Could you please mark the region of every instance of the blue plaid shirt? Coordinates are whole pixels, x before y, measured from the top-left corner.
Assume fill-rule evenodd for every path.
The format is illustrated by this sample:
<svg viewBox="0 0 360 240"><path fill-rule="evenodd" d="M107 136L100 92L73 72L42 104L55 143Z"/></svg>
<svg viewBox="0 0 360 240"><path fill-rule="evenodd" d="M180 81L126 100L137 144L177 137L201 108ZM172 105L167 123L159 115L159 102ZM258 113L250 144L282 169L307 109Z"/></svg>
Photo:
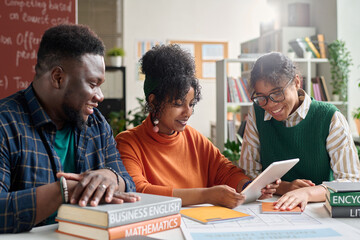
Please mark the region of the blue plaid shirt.
<svg viewBox="0 0 360 240"><path fill-rule="evenodd" d="M57 181L56 172L63 171L60 161L53 147L56 131L55 126L38 101L31 84L28 88L4 99L0 100L0 233L22 232L30 230L35 225L36 205L36 187ZM94 108L94 114L90 115L85 128L75 130L76 159L75 166L77 174L89 170L110 167L117 171L124 179L126 186L126 191L135 191L135 185L126 170L120 158L110 126L98 110Z"/></svg>

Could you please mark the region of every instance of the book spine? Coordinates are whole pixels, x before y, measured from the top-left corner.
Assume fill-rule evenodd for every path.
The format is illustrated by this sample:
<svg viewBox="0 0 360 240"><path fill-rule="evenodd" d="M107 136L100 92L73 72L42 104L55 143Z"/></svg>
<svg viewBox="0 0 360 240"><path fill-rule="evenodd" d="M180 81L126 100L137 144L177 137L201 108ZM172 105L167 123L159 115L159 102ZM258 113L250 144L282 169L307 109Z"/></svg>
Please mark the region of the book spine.
<svg viewBox="0 0 360 240"><path fill-rule="evenodd" d="M323 85L323 83L320 78L320 77L317 76L316 78L318 79L318 83L319 85L320 91L322 98L323 101L328 101L325 91L325 89Z"/></svg>
<svg viewBox="0 0 360 240"><path fill-rule="evenodd" d="M302 51L303 53L301 57L304 57L304 52L305 54L307 45L304 39L302 38L296 38L296 43L297 41L298 45Z"/></svg>
<svg viewBox="0 0 360 240"><path fill-rule="evenodd" d="M251 101L251 97L247 89L247 86L245 84L245 79L244 79L240 77L239 76L239 80L241 83L242 87L244 90L246 97L249 103Z"/></svg>
<svg viewBox="0 0 360 240"><path fill-rule="evenodd" d="M181 206L181 198L175 199L168 202L163 202L156 204L141 206L137 208L129 209L123 209L119 211L115 211L109 212L108 217L108 223L109 223L108 227L113 227L121 225L130 224L136 222L143 221L156 218L172 215L180 212Z"/></svg>
<svg viewBox="0 0 360 240"><path fill-rule="evenodd" d="M59 226L56 232L86 239L95 239L93 238L110 239L108 240L117 239L138 235L147 235L173 229L180 227L181 221L181 216L179 213L173 215L162 217L144 221L116 227L105 229L88 225L66 221L60 220L58 218Z"/></svg>
<svg viewBox="0 0 360 240"><path fill-rule="evenodd" d="M321 101L321 97L319 89L318 83L313 83L314 93L315 98L317 101Z"/></svg>
<svg viewBox="0 0 360 240"><path fill-rule="evenodd" d="M238 101L235 102L240 102L244 101L242 99L240 90L236 80L236 78L232 78L233 84L234 84L235 94L238 100Z"/></svg>
<svg viewBox="0 0 360 240"><path fill-rule="evenodd" d="M311 41L309 37L305 37L305 42L306 40L307 45L310 49L313 54L314 57L319 58L320 58L320 54L317 50L314 45Z"/></svg>
<svg viewBox="0 0 360 240"><path fill-rule="evenodd" d="M348 207L339 207L331 206L331 216L334 218L360 218L360 206Z"/></svg>
<svg viewBox="0 0 360 240"><path fill-rule="evenodd" d="M160 232L167 230L174 229L180 227L181 219L181 215L179 214L153 219L141 222L131 224L113 228L109 230L109 239L115 239L133 236L138 235L147 235Z"/></svg>
<svg viewBox="0 0 360 240"><path fill-rule="evenodd" d="M330 97L326 84L326 82L324 76L321 76L320 79L322 83L322 85L324 89L325 94L327 101L330 101L331 100Z"/></svg>
<svg viewBox="0 0 360 240"><path fill-rule="evenodd" d="M358 206L360 209L360 192L356 192L340 193L332 192L331 194L328 190L327 193L327 197L331 206Z"/></svg>
<svg viewBox="0 0 360 240"><path fill-rule="evenodd" d="M327 57L326 54L326 49L324 35L322 34L318 34L317 36L318 38L318 42L320 50L320 54L321 58L325 58Z"/></svg>
<svg viewBox="0 0 360 240"><path fill-rule="evenodd" d="M248 100L242 85L241 86L240 79L238 78L236 78L236 83L240 92L241 98L243 103L244 102L248 102Z"/></svg>
<svg viewBox="0 0 360 240"><path fill-rule="evenodd" d="M233 102L231 100L230 90L228 82L227 82L226 86L227 84L227 102L229 103Z"/></svg>

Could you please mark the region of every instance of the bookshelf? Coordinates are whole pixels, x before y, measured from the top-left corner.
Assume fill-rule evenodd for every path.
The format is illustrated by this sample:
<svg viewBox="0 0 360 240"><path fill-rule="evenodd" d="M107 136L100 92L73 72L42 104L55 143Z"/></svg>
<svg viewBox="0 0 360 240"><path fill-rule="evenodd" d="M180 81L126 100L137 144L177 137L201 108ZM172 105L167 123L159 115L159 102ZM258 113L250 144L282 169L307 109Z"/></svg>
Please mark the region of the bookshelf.
<svg viewBox="0 0 360 240"><path fill-rule="evenodd" d="M216 145L222 152L224 148L224 144L228 138L227 115L227 110L229 106L236 107L240 106L243 111L244 107L247 113L250 106L252 106L252 102L245 102L233 103L235 102L228 103L227 100L227 77L229 76L236 77L233 73L234 67L230 65L236 64L239 70L236 74L242 76L241 68L243 64L251 64L255 62L257 58L240 58L238 59L224 59L216 62L216 132ZM305 77L305 91L310 94L311 90L311 78L317 75L316 73L317 65L328 64L328 59L312 58L307 59L303 58L296 58L292 60L298 67L303 77ZM341 110L347 111L347 102L338 102L330 101L329 103L336 105ZM246 71L247 79L250 72ZM330 79L326 79L327 83L331 80ZM341 107L345 108L346 109L341 109ZM343 115L347 116L346 114Z"/></svg>

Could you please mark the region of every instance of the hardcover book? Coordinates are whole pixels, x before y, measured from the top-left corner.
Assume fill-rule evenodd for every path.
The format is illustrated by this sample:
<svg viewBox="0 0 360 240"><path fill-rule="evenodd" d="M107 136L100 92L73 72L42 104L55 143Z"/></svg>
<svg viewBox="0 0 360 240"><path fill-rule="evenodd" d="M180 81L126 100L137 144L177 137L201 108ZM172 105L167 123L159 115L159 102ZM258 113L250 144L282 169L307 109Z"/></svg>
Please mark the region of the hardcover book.
<svg viewBox="0 0 360 240"><path fill-rule="evenodd" d="M308 47L311 51L314 57L316 58L320 58L320 54L312 42L309 37L305 37L304 39Z"/></svg>
<svg viewBox="0 0 360 240"><path fill-rule="evenodd" d="M323 34L319 34L317 35L318 39L318 42L320 50L320 54L321 58L326 58L327 56L327 49L326 49L327 47L325 41L324 35Z"/></svg>
<svg viewBox="0 0 360 240"><path fill-rule="evenodd" d="M262 212L262 213L269 214L267 213L278 214L301 214L302 212L300 207L298 206L294 208L291 210L286 210L274 209L274 202L262 202L261 208Z"/></svg>
<svg viewBox="0 0 360 240"><path fill-rule="evenodd" d="M303 38L296 38L296 39L289 42L289 44L292 48L296 54L299 58L303 58L306 51L307 44Z"/></svg>
<svg viewBox="0 0 360 240"><path fill-rule="evenodd" d="M324 181L323 183L327 188L332 190L335 192L360 192L360 182L328 182Z"/></svg>
<svg viewBox="0 0 360 240"><path fill-rule="evenodd" d="M327 101L330 101L331 98L330 97L329 91L328 91L326 83L324 76L320 76L320 78L321 86L323 87L325 95Z"/></svg>
<svg viewBox="0 0 360 240"><path fill-rule="evenodd" d="M324 205L331 217L336 218L360 218L360 206L331 206L327 198Z"/></svg>
<svg viewBox="0 0 360 240"><path fill-rule="evenodd" d="M216 223L228 221L232 221L236 220L253 218L253 216L234 210L228 208L217 206L207 206L203 207L199 207L186 209L181 210L180 212L183 216L199 222L205 224L212 223Z"/></svg>
<svg viewBox="0 0 360 240"><path fill-rule="evenodd" d="M334 192L333 190L329 189L327 189L326 196L331 206L360 206L360 192Z"/></svg>
<svg viewBox="0 0 360 240"><path fill-rule="evenodd" d="M67 221L56 219L59 223L58 229L55 231L57 232L73 236L90 239L116 239L138 235L147 235L167 230L174 229L179 227L181 222L181 214L172 215L149 220L116 227L106 229Z"/></svg>
<svg viewBox="0 0 360 240"><path fill-rule="evenodd" d="M136 202L127 202L120 204L104 204L93 207L91 206L81 207L77 205L69 204L62 204L58 210L57 219L105 228L109 228L133 223L175 214L180 212L181 206L181 199L179 198L149 194L139 193L135 193L142 198L141 200Z"/></svg>

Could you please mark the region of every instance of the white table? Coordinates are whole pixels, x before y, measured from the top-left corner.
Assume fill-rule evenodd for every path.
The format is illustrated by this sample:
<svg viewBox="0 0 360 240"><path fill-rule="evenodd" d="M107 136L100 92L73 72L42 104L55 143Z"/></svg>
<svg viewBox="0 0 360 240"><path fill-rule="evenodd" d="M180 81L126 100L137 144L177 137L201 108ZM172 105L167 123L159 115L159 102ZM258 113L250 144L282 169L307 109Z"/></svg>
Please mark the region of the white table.
<svg viewBox="0 0 360 240"><path fill-rule="evenodd" d="M0 234L0 239L8 240L15 239L20 239L43 240L48 239L71 240L75 240L80 238L73 237L55 232L57 228L57 224L53 224L55 225L50 225L41 227L33 228L30 232L15 234ZM321 218L330 218L330 217L326 210L323 206L323 203L309 203L305 210L306 213L310 213L314 216ZM175 229L162 232L148 235L155 238L162 239L183 240L184 238L180 228ZM336 219L355 228L360 230L360 218L353 219L349 218L338 218Z"/></svg>

